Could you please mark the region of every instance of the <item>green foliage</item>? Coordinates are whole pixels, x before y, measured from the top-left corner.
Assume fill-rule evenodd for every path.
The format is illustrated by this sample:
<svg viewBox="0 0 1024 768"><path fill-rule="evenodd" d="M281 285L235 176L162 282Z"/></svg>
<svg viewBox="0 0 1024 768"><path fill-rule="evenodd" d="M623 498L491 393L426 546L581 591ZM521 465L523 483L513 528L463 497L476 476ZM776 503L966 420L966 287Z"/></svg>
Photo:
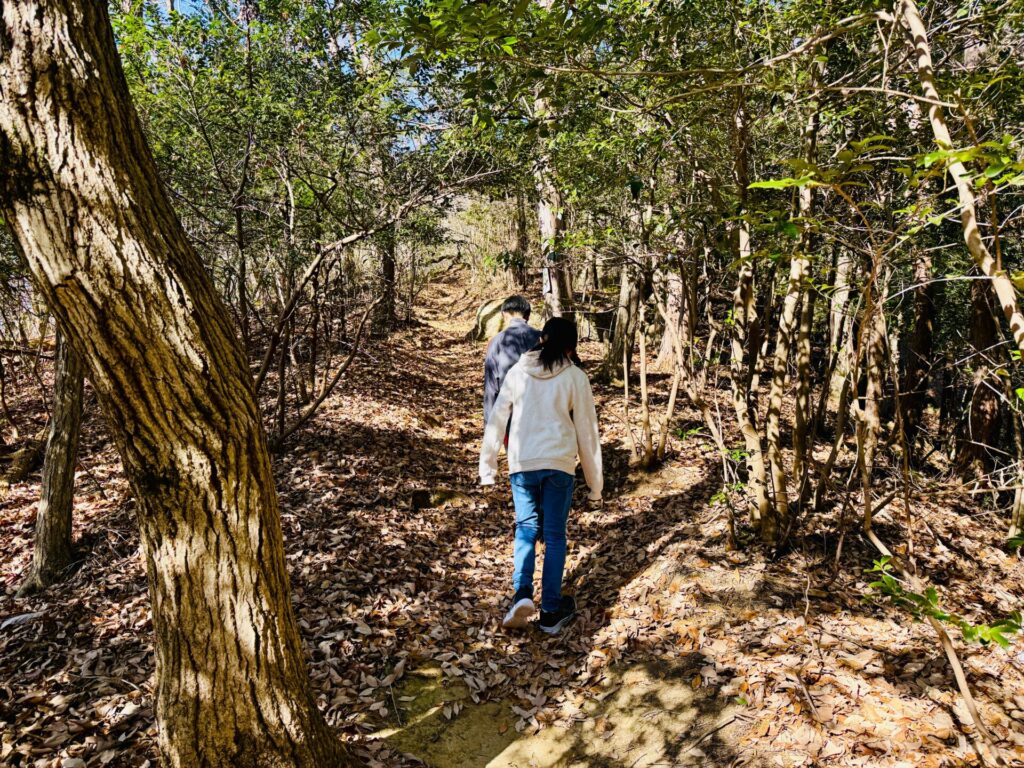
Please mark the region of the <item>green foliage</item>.
<svg viewBox="0 0 1024 768"><path fill-rule="evenodd" d="M488 253L482 259L484 266L493 272L511 270L520 270L526 267L526 254L505 249L497 253Z"/></svg>
<svg viewBox="0 0 1024 768"><path fill-rule="evenodd" d="M681 428L676 431L677 437L684 441L694 437L707 437L707 433L700 427L695 427L684 430Z"/></svg>
<svg viewBox="0 0 1024 768"><path fill-rule="evenodd" d="M873 567L865 572L879 576L868 585L877 595L887 597L890 602L908 613L916 620L930 617L959 629L965 641L986 644L993 642L1003 648L1009 647L1009 637L1021 631L1022 614L1017 610L1006 617L990 624L972 624L963 618L941 608L939 595L935 588L930 585L921 593L907 589L903 581L898 578L891 564L891 558L887 556L873 562ZM865 599L873 599L872 594Z"/></svg>

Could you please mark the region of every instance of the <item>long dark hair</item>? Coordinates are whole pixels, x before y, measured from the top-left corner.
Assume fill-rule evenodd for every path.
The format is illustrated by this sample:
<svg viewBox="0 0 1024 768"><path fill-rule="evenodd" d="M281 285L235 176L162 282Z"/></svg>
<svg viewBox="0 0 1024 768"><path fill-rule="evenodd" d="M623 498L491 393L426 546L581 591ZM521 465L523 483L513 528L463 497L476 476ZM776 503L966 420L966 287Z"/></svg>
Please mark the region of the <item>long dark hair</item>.
<svg viewBox="0 0 1024 768"><path fill-rule="evenodd" d="M534 349L539 350L539 356L545 370L551 371L556 365L565 362L576 364L580 364L576 351L578 340L578 334L575 322L561 317L553 317L546 322L542 330L542 339Z"/></svg>

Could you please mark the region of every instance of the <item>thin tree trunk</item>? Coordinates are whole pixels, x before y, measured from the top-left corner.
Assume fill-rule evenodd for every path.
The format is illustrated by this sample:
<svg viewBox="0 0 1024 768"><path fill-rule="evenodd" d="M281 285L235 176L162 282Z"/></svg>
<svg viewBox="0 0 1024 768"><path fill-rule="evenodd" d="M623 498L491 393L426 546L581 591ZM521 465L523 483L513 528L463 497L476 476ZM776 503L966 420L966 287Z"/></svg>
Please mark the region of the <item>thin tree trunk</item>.
<svg viewBox="0 0 1024 768"><path fill-rule="evenodd" d="M1021 537L1024 532L1024 472L1021 468L1024 464L1024 452L1018 450L1018 470L1016 474L1016 487L1014 496L1014 500L1011 507L1011 516L1008 534L1009 539L1016 539Z"/></svg>
<svg viewBox="0 0 1024 768"><path fill-rule="evenodd" d="M975 353L970 366L973 371L967 431L960 432L957 447L957 464L962 474L982 476L992 468L998 448L997 444L1000 432L1000 395L1001 385L992 375L990 360L995 351L998 331L989 301L989 293L984 281L974 280L971 284L971 315L970 340Z"/></svg>
<svg viewBox="0 0 1024 768"><path fill-rule="evenodd" d="M243 345L248 350L250 342L250 330L247 288L247 261L243 223L243 214L240 196L233 204L233 208L235 220L235 230L238 265L237 269L238 275L238 281L237 288L239 307L240 328Z"/></svg>
<svg viewBox="0 0 1024 768"><path fill-rule="evenodd" d="M397 265L396 257L397 241L396 227L392 226L385 230L379 240L377 249L380 257L381 267L380 282L378 291L381 301L376 304L373 326L374 335L378 337L385 336L394 328L395 320Z"/></svg>
<svg viewBox="0 0 1024 768"><path fill-rule="evenodd" d="M648 361L646 349L646 338L645 307L641 303L639 314L640 318L639 333L641 405L641 437L643 449L641 464L645 469L652 465L654 456L653 435L650 416L648 381Z"/></svg>
<svg viewBox="0 0 1024 768"><path fill-rule="evenodd" d="M751 511L752 524L762 529L771 516L767 490L767 476L761 441L756 425L756 408L750 397L750 377L746 368L744 351L750 329L755 319L754 275L748 222L741 218L737 221L733 235L734 260L738 265L737 282L733 297L730 372L732 397L737 423L744 440L749 473L748 486L755 497ZM734 119L733 147L734 151L734 170L740 202L740 215L746 212L747 188L749 184L747 130L742 91L737 98ZM774 539L774 532L770 532L770 537Z"/></svg>
<svg viewBox="0 0 1024 768"><path fill-rule="evenodd" d="M858 458L864 501L864 533L871 532L872 523L871 484L881 423L880 418L880 405L883 392L886 333L885 322L880 303L870 315L870 328L866 330L867 346L865 353L865 370L866 388L862 406L858 411L858 427L857 432Z"/></svg>
<svg viewBox="0 0 1024 768"><path fill-rule="evenodd" d="M746 343L747 365L746 369L747 383L750 392L749 399L751 403L759 402L762 367L762 362L768 355L770 335L764 331L770 323L775 303L775 279L776 265L772 262L764 274L758 275L755 267L752 279L754 285L761 285L761 290L753 305Z"/></svg>
<svg viewBox="0 0 1024 768"><path fill-rule="evenodd" d="M604 367L608 378L614 378L614 372L625 356L628 366L631 362L640 303L641 290L639 284L638 270L626 260L623 264L620 273L620 284L619 297Z"/></svg>
<svg viewBox="0 0 1024 768"><path fill-rule="evenodd" d="M752 523L757 527L762 527L771 516L771 512L767 492L767 476L760 437L754 420L756 414L751 410L744 368L743 339L744 321L753 304L752 295L752 269L748 263L741 266L733 306L733 325L730 373L734 409L738 426L744 439L749 473L748 484L753 494L755 504L751 511ZM741 238L745 239L745 227L740 224ZM775 533L769 532L772 539Z"/></svg>
<svg viewBox="0 0 1024 768"><path fill-rule="evenodd" d="M840 248L837 254L834 284L835 288L830 301L829 320L829 351L831 363L827 384L823 393L823 403L834 411L848 375L847 362L849 358L842 351L853 332L853 318L855 313L850 310L851 286L855 261L852 254ZM818 410L823 417L824 407ZM818 417L819 424L823 422L823 418Z"/></svg>
<svg viewBox="0 0 1024 768"><path fill-rule="evenodd" d="M656 456L659 462L664 460L669 435L676 404L678 392L681 380L681 370L677 367L674 373L670 390L669 399L666 407L665 416L661 426Z"/></svg>
<svg viewBox="0 0 1024 768"><path fill-rule="evenodd" d="M27 0L5 5L0 30L0 166L0 214L10 226L36 284L85 363L137 499L141 546L147 567L156 650L156 717L163 760L170 768L321 766L352 764L318 711L308 680L291 601L276 491L252 378L227 311L181 227L163 188L134 110L118 57L105 3L82 0Z"/></svg>
<svg viewBox="0 0 1024 768"><path fill-rule="evenodd" d="M317 386L317 379L322 313L322 299L320 290L319 277L315 276L312 285L312 302L311 335L309 349L309 357L307 369L307 377L308 386L304 387L306 391L302 403L307 405L311 391L315 393ZM325 279L325 285L329 280Z"/></svg>
<svg viewBox="0 0 1024 768"><path fill-rule="evenodd" d="M634 459L639 455L639 451L636 439L631 425L629 409L630 401L629 388L630 362L624 353L622 362L623 382L623 419L625 426L632 448L632 455Z"/></svg>
<svg viewBox="0 0 1024 768"><path fill-rule="evenodd" d="M71 562L72 546L72 516L75 469L77 459L83 395L83 369L81 361L63 334L58 329L55 370L54 399L44 460L41 496L38 508L34 536L34 551L31 571L18 593L24 595L43 589L61 580Z"/></svg>
<svg viewBox="0 0 1024 768"><path fill-rule="evenodd" d="M542 270L542 288L545 318L563 316L573 319L573 294L566 267L562 239L564 223L563 216L564 198L554 179L554 169L549 146L543 146L535 172L538 195L538 221L540 230ZM546 98L538 95L534 103L534 113L539 120L549 121L550 130L557 130L557 124L550 119L550 106ZM541 6L546 10L551 10L554 0L541 0Z"/></svg>
<svg viewBox="0 0 1024 768"><path fill-rule="evenodd" d="M512 270L512 279L516 290L524 290L527 286L527 275L526 266L529 253L529 240L525 194L518 190L515 201L515 235L514 264Z"/></svg>
<svg viewBox="0 0 1024 768"><path fill-rule="evenodd" d="M982 274L988 277L1018 348L1024 353L1024 318L1018 306L1015 288L1001 263L991 255L981 236L977 222L976 199L971 174L959 159L952 157L947 160L946 168L957 189L960 206L960 213L963 236L969 252ZM930 124L937 144L944 150L951 150L954 146L946 124L941 96L935 84L933 64L927 30L914 0L900 0L897 8L908 35L908 41L917 59L918 73L922 91L929 100L928 112Z"/></svg>
<svg viewBox="0 0 1024 768"><path fill-rule="evenodd" d="M289 360L289 352L291 344L291 322L289 321L280 345L277 375L276 422L277 434L282 434L284 430L287 406L287 376Z"/></svg>
<svg viewBox="0 0 1024 768"><path fill-rule="evenodd" d="M929 252L925 249L920 249L915 256L913 279L917 286L914 291L914 328L901 390L900 408L909 456L912 461L918 435L927 394L932 361L935 317L934 286L932 282L932 264Z"/></svg>
<svg viewBox="0 0 1024 768"><path fill-rule="evenodd" d="M552 179L546 155L537 174L537 181L539 196L538 213L541 241L542 275L542 290L546 317L563 316L571 319L573 314L573 298L565 262L565 255L562 251L563 220L562 215L562 195Z"/></svg>
<svg viewBox="0 0 1024 768"><path fill-rule="evenodd" d="M809 272L809 259L802 248L792 258L788 286L780 318L774 356L765 427L768 460L772 482L775 520L770 530L783 531L788 524L789 506L787 469L782 455L780 439L780 420L790 351L797 329L797 310Z"/></svg>
<svg viewBox="0 0 1024 768"><path fill-rule="evenodd" d="M799 190L797 213L805 225L796 251L791 259L789 279L779 321L766 419L767 456L771 473L775 518L774 531L781 532L789 529L790 510L787 471L780 446L780 419L788 368L790 351L798 329L797 309L803 299L805 306L811 307L810 300L804 298L811 270L809 253L812 247L810 235L810 220L814 212L814 187L805 184ZM798 370L804 377L798 386L803 389L802 400L798 393L798 427L794 432L794 456L793 475L800 484L798 493L802 494L802 477L806 456L806 412L800 412L808 406L809 364ZM809 115L803 130L804 158L810 166L816 162L816 146L819 117L817 99L812 99ZM820 62L815 64L812 88L816 88L823 67ZM804 338L809 358L809 328Z"/></svg>
<svg viewBox="0 0 1024 768"><path fill-rule="evenodd" d="M796 346L797 364L797 387L794 419L793 442L794 457L792 474L797 490L797 498L801 506L807 499L810 489L808 479L809 469L808 454L814 443L813 421L811 417L811 336L817 292L808 289L804 295Z"/></svg>
<svg viewBox="0 0 1024 768"><path fill-rule="evenodd" d="M664 283L665 287L666 327L664 331L655 364L655 371L669 371L674 365L675 355L671 332L667 326L671 323L675 326L677 330L682 320L681 311L683 304L683 278L681 272L670 268L665 273Z"/></svg>
<svg viewBox="0 0 1024 768"><path fill-rule="evenodd" d="M19 435L19 430L10 410L6 395L7 382L6 371L2 358L0 358L0 404L4 417L11 429L11 433L12 439L18 439ZM4 442L2 436L0 436L0 445Z"/></svg>

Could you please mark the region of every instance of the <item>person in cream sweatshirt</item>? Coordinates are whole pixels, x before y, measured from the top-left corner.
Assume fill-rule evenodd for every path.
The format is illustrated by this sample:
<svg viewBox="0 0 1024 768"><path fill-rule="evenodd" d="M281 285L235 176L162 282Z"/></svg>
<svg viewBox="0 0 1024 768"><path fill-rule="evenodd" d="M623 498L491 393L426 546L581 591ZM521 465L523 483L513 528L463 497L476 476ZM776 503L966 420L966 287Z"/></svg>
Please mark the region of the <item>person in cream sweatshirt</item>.
<svg viewBox="0 0 1024 768"><path fill-rule="evenodd" d="M560 594L566 554L566 524L571 505L577 458L582 466L591 501L600 502L603 488L602 458L596 409L588 377L576 363L577 330L575 324L563 318L551 318L544 327L540 343L508 371L487 422L479 460L481 485L493 485L496 481L499 452L508 426L507 456L516 516L512 605L502 623L509 628L524 627L536 609L532 596L536 542L542 536L545 546L539 628L549 634L558 634L575 614L575 601Z"/></svg>

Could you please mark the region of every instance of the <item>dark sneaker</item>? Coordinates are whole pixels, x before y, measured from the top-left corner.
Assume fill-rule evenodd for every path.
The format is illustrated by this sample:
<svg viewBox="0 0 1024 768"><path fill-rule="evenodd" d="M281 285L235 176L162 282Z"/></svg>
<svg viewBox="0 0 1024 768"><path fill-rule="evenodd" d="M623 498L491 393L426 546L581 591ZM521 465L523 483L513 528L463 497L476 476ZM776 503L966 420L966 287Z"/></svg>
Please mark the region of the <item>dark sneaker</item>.
<svg viewBox="0 0 1024 768"><path fill-rule="evenodd" d="M575 599L570 596L563 596L561 606L558 611L554 612L541 611L538 626L540 630L550 635L558 635L564 627L569 624L576 614L576 606Z"/></svg>
<svg viewBox="0 0 1024 768"><path fill-rule="evenodd" d="M522 628L526 627L529 620L535 612L536 608L532 598L532 594L528 589L522 588L516 592L512 602L512 605L504 617L502 624L503 628L509 629Z"/></svg>

